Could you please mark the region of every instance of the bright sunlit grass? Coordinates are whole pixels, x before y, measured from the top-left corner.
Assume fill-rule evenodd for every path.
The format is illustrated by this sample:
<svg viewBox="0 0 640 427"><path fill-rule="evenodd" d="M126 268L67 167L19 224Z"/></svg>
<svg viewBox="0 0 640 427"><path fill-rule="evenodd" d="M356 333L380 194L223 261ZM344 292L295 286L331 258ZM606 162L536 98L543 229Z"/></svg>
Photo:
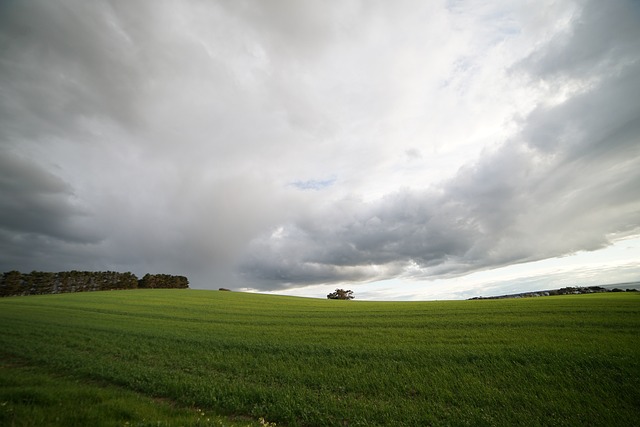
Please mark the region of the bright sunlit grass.
<svg viewBox="0 0 640 427"><path fill-rule="evenodd" d="M632 425L640 421L640 295L630 293L568 296L531 299L435 302L371 302L319 300L226 292L184 290L132 290L0 299L0 351L8 358L20 360L22 364L59 375L50 381L65 383L70 376L78 388L94 384L132 391L138 400L153 397L183 410L193 423L193 407L222 415L263 418L281 425ZM1 400L14 403L17 392L4 387ZM36 401L32 406L51 415L57 407ZM128 403L115 401L107 406L128 411ZM168 419L168 425L188 425L181 419ZM134 419L151 419L153 415L143 415ZM14 369L5 365L4 376ZM108 419L108 411L97 416Z"/></svg>

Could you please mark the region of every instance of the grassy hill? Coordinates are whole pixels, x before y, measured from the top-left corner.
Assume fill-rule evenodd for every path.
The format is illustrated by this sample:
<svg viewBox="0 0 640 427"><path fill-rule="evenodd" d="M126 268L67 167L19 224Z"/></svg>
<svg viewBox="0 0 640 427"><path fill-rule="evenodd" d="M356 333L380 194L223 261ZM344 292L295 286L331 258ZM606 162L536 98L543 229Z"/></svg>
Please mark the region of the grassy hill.
<svg viewBox="0 0 640 427"><path fill-rule="evenodd" d="M283 425L421 425L640 425L640 294L616 293L525 299L435 302L375 302L320 300L228 292L188 290L133 290L6 298L0 301L0 385L0 425L186 425L260 425L268 422ZM58 398L56 391L65 390L69 398ZM91 404L83 403L77 396L85 396Z"/></svg>

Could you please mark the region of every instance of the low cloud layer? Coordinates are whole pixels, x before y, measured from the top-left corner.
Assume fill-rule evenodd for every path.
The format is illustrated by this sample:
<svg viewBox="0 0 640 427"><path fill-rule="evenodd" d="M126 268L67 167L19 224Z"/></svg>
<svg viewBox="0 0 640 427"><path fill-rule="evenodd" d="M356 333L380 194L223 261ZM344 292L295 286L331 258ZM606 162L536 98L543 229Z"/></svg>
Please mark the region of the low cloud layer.
<svg viewBox="0 0 640 427"><path fill-rule="evenodd" d="M345 282L364 283L386 279L431 280L603 248L622 238L640 234L640 7L634 1L539 2L535 4L400 1L393 4L347 1L316 5L284 0L276 2L240 1L217 3L157 1L126 2L40 1L0 3L0 160L0 270L92 269L183 274L197 287L237 286L266 291Z"/></svg>

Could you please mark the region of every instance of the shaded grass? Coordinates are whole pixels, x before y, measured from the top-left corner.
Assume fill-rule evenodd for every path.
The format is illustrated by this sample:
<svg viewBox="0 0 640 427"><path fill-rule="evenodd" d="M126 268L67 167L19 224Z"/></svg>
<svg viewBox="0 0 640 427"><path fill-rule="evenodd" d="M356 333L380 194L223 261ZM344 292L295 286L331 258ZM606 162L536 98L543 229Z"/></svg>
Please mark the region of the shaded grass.
<svg viewBox="0 0 640 427"><path fill-rule="evenodd" d="M348 302L194 290L137 290L131 291L54 295L0 300L0 317L3 327L0 344L5 353L59 373L72 372L79 377L227 415L244 415L294 425L638 425L640 418L640 349L638 335L640 324L640 298L633 294L600 294L529 299L440 302Z"/></svg>
<svg viewBox="0 0 640 427"><path fill-rule="evenodd" d="M214 427L231 426L249 426L257 423L234 421L213 414L209 414L200 408L178 407L169 401L156 399L122 388L53 373L43 368L24 365L18 360L6 358L0 368L0 426L58 426L62 427L111 426L210 426Z"/></svg>

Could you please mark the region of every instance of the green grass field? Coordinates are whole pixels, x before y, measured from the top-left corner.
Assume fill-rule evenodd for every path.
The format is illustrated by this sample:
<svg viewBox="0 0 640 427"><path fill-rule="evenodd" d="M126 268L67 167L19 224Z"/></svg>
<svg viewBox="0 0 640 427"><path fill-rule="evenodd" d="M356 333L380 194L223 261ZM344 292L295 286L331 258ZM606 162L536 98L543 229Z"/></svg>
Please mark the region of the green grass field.
<svg viewBox="0 0 640 427"><path fill-rule="evenodd" d="M0 300L0 386L0 425L260 425L259 418L281 425L335 426L380 425L449 425L488 426L527 425L623 426L640 425L640 295L634 292L521 299L436 302L373 302L320 300L227 292L187 290L132 290L7 298Z"/></svg>

